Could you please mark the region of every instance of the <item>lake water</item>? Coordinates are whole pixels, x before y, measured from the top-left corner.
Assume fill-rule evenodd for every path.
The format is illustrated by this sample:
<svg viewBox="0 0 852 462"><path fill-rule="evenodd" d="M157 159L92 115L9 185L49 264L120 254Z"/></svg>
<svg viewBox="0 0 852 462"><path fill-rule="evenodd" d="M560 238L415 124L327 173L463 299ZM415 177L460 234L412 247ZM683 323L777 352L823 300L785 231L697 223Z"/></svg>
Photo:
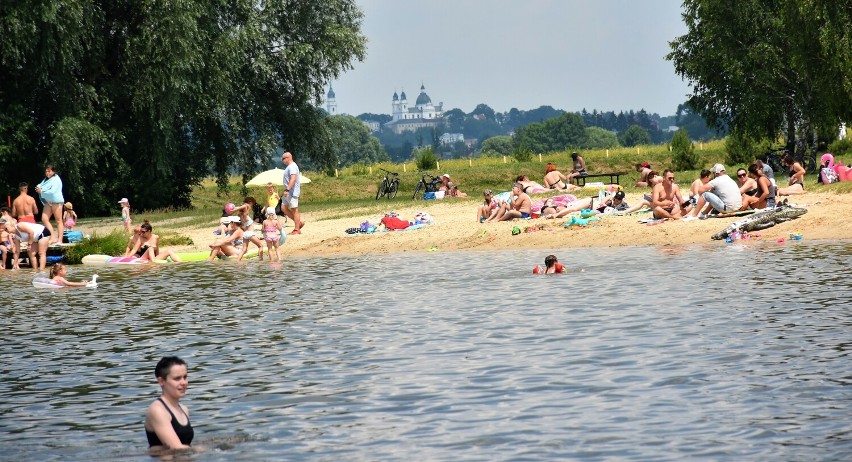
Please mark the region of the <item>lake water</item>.
<svg viewBox="0 0 852 462"><path fill-rule="evenodd" d="M549 252L433 253L380 256L291 259L278 266L256 261L187 264L146 268L98 268L100 288L53 291L30 287L31 273L0 273L0 289L5 296L0 337L0 460L102 460L149 461L143 425L145 408L160 393L152 372L158 358L175 353L189 362L190 387L184 402L191 409L197 444L209 450L178 459L204 461L257 460L695 460L850 460L852 456L852 313L849 290L852 243L750 242L729 245L555 250L570 274L533 277L530 269ZM89 279L94 267L71 267L69 279Z"/></svg>

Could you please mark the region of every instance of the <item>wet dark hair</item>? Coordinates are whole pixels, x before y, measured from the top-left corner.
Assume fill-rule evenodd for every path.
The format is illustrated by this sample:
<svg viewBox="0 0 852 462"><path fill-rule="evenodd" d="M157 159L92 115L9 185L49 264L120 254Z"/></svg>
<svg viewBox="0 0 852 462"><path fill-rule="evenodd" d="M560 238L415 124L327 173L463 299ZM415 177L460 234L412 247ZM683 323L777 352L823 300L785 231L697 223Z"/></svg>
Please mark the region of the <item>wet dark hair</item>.
<svg viewBox="0 0 852 462"><path fill-rule="evenodd" d="M257 204L257 202L255 198L251 196L248 196L244 198L244 203L250 203L253 205Z"/></svg>
<svg viewBox="0 0 852 462"><path fill-rule="evenodd" d="M20 182L18 186L19 188L20 189L24 189L22 188L28 187L28 183L26 182Z"/></svg>
<svg viewBox="0 0 852 462"><path fill-rule="evenodd" d="M176 356L168 356L162 358L157 364L155 368L155 377L160 378L167 378L167 377L172 366L177 365L181 365L185 366L187 365L185 361Z"/></svg>
<svg viewBox="0 0 852 462"><path fill-rule="evenodd" d="M152 231L152 227L148 220L145 220L140 226L141 229L145 231Z"/></svg>
<svg viewBox="0 0 852 462"><path fill-rule="evenodd" d="M706 178L710 176L711 174L711 172L710 171L705 169L700 172L700 178Z"/></svg>
<svg viewBox="0 0 852 462"><path fill-rule="evenodd" d="M554 255L548 255L545 259L545 264L547 268L551 267L552 266L558 261L556 256Z"/></svg>
<svg viewBox="0 0 852 462"><path fill-rule="evenodd" d="M9 213L7 214L11 215L11 208L7 206L4 206L0 207L0 214L2 214L4 212Z"/></svg>

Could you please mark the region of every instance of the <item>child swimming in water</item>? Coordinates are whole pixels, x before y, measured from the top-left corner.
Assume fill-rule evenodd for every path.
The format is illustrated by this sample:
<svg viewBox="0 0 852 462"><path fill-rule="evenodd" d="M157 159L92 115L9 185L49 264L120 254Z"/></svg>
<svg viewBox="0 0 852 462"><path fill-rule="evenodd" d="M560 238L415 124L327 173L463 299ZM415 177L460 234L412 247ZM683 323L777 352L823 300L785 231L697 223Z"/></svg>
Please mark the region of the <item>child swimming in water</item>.
<svg viewBox="0 0 852 462"><path fill-rule="evenodd" d="M274 207L271 206L266 208L266 218L262 224L262 230L271 262L279 260L278 250L279 246L279 241L282 231L282 224L278 221L276 212Z"/></svg>
<svg viewBox="0 0 852 462"><path fill-rule="evenodd" d="M67 271L66 266L60 263L56 263L51 267L50 274L50 278L54 281L62 284L68 287L83 287L88 285L94 282L94 277L92 281L74 282L66 280Z"/></svg>

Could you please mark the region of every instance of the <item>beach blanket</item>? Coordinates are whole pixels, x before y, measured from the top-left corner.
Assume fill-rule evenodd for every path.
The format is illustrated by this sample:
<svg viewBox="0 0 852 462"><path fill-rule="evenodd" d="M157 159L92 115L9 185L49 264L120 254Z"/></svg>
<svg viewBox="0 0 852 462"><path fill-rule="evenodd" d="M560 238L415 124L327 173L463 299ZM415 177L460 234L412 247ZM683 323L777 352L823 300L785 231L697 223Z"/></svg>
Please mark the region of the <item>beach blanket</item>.
<svg viewBox="0 0 852 462"><path fill-rule="evenodd" d="M564 194L560 195L554 196L549 199L553 199L554 205L558 207L566 207L577 200L577 197L572 194ZM547 199L538 199L531 204L531 213L536 214L540 214L542 208L546 200Z"/></svg>

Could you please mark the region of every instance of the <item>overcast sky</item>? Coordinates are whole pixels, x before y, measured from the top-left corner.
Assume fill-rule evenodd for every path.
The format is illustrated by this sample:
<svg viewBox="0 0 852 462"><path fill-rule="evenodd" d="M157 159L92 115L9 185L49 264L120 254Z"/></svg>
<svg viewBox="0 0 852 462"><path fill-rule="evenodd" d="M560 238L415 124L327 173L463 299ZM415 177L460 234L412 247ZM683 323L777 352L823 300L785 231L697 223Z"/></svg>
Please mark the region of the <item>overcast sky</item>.
<svg viewBox="0 0 852 462"><path fill-rule="evenodd" d="M682 0L356 0L365 15L362 31L368 40L366 59L333 83L339 113L356 115L367 112L390 114L393 91L405 91L412 106L423 83L433 103L444 102L444 110L458 108L470 113L478 103L486 103L499 113L515 107L524 111L546 105L570 111L589 110L644 110L664 116L674 114L678 105L686 100L689 88L674 71L672 63L663 59L669 51L668 42L687 31L680 17Z"/></svg>

